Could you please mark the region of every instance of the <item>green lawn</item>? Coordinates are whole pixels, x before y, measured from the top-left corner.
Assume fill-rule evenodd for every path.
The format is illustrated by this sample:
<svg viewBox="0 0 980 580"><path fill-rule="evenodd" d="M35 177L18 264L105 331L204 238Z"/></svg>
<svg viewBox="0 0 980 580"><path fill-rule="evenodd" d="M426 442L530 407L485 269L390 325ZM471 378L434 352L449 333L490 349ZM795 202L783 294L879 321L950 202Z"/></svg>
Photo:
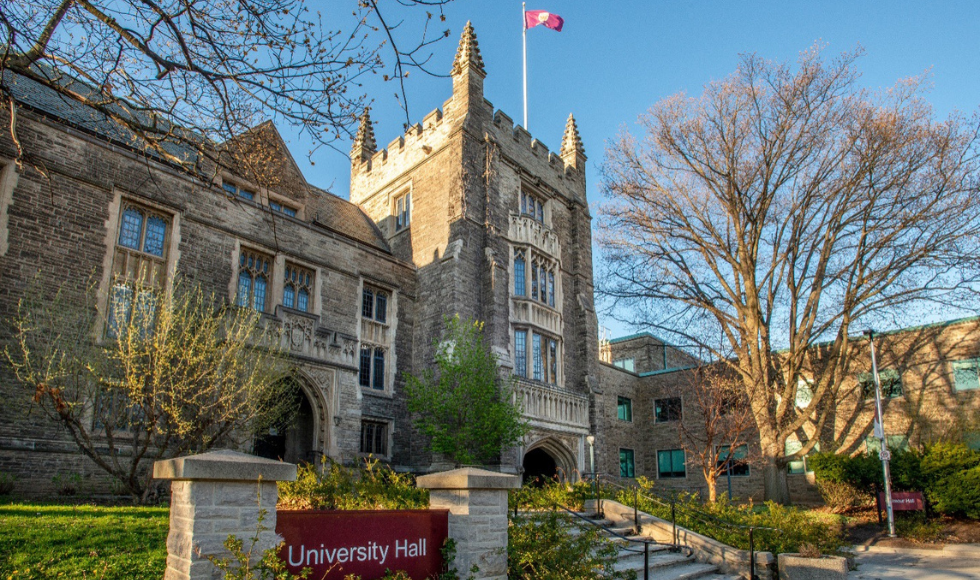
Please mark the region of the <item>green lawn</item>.
<svg viewBox="0 0 980 580"><path fill-rule="evenodd" d="M48 579L121 580L158 580L163 577L166 558L166 538L168 530L168 507L102 507L90 505L61 505L18 503L0 504L0 580Z"/></svg>

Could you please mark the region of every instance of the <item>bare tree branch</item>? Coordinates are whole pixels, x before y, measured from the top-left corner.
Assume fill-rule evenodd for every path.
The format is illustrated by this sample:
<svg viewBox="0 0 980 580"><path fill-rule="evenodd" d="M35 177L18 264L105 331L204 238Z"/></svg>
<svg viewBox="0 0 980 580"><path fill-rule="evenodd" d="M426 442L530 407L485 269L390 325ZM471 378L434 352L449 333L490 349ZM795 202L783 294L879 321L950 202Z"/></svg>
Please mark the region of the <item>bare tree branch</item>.
<svg viewBox="0 0 980 580"><path fill-rule="evenodd" d="M746 55L733 77L709 84L699 98L669 97L640 118L642 139L625 133L609 147L603 173L607 202L601 207L598 238L609 264L599 277L599 291L613 304L638 314L630 321L676 335L699 346L738 377L751 406L766 459L766 490L770 498L785 502L784 447L786 438L804 428L812 432L826 424L849 368L852 345L849 333L889 316L899 316L925 304L976 305L980 243L978 120L957 115L937 123L922 96L921 79L905 80L886 92L874 93L859 88L854 64L859 51L825 62L816 48L802 54L796 68ZM794 403L801 380L813 380L813 403L804 409Z"/></svg>

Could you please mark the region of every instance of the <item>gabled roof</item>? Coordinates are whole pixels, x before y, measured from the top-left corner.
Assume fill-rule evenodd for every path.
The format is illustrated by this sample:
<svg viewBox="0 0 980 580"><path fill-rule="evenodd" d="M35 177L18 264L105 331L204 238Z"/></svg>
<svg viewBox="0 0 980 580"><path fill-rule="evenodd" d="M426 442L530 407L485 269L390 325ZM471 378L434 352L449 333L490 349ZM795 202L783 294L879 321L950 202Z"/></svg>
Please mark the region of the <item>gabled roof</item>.
<svg viewBox="0 0 980 580"><path fill-rule="evenodd" d="M332 231L374 248L391 252L382 233L370 218L357 206L329 192L308 184L277 129L271 121L267 121L222 144L226 150L247 150L260 152L261 163L255 164L268 173L278 175L278 182L271 187L275 190L298 199L305 199L312 193L319 194L320 207L311 221ZM5 86L19 105L62 123L113 143L155 156L140 145L140 140L135 134L103 113L59 93L51 88L24 76L5 70L2 79ZM176 142L167 144L167 153L192 162L198 154L192 146ZM94 89L77 80L62 75L60 82L79 94L92 94ZM255 180L248 174L249 169L232 155L226 157L229 170L246 179ZM128 114L121 107L120 114Z"/></svg>
<svg viewBox="0 0 980 580"><path fill-rule="evenodd" d="M95 135L112 142L156 156L153 152L142 146L140 138L126 127L118 123L100 111L68 97L41 83L5 69L2 73L2 82L13 98L22 106L57 120L65 124ZM50 78L55 82L66 89L84 96L95 96L96 90L81 81L65 75L54 75L46 68L39 68L36 74ZM169 142L162 145L168 154L192 164L198 159L198 153L195 148L185 143ZM135 118L137 114L116 103L112 108L118 116ZM163 126L165 131L170 126Z"/></svg>

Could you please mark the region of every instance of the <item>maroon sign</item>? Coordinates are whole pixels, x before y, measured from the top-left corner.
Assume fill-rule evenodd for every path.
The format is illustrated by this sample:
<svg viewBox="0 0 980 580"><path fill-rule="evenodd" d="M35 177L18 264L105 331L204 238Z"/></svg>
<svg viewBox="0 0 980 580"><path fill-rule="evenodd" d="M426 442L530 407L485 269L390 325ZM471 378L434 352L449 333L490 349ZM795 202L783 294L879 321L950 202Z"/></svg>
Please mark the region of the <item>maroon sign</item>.
<svg viewBox="0 0 980 580"><path fill-rule="evenodd" d="M925 510L923 496L921 492L892 492L892 507L893 511L921 511ZM885 493L879 492L879 501L881 506L885 506L886 502Z"/></svg>
<svg viewBox="0 0 980 580"><path fill-rule="evenodd" d="M448 536L448 510L323 511L285 511L277 511L276 532L285 538L279 555L292 573L297 574L305 567L312 568L312 579L341 579L350 574L360 575L365 580L381 579L387 570L405 570L414 580L420 580L439 574L443 565L441 549Z"/></svg>

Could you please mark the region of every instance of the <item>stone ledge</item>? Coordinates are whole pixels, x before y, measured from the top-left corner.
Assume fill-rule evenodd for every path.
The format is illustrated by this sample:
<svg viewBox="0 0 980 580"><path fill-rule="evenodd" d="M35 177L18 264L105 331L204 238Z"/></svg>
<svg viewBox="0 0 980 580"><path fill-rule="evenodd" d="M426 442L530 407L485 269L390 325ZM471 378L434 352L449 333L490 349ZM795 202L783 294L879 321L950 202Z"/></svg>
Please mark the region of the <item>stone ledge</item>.
<svg viewBox="0 0 980 580"><path fill-rule="evenodd" d="M296 465L267 459L229 450L218 450L201 454L158 461L153 465L153 475L154 479L175 480L247 481L295 481L297 471Z"/></svg>
<svg viewBox="0 0 980 580"><path fill-rule="evenodd" d="M417 480L417 486L424 489L445 490L471 490L475 489L498 490L516 489L521 487L520 478L514 475L499 473L476 468L460 468L449 471L420 476Z"/></svg>

